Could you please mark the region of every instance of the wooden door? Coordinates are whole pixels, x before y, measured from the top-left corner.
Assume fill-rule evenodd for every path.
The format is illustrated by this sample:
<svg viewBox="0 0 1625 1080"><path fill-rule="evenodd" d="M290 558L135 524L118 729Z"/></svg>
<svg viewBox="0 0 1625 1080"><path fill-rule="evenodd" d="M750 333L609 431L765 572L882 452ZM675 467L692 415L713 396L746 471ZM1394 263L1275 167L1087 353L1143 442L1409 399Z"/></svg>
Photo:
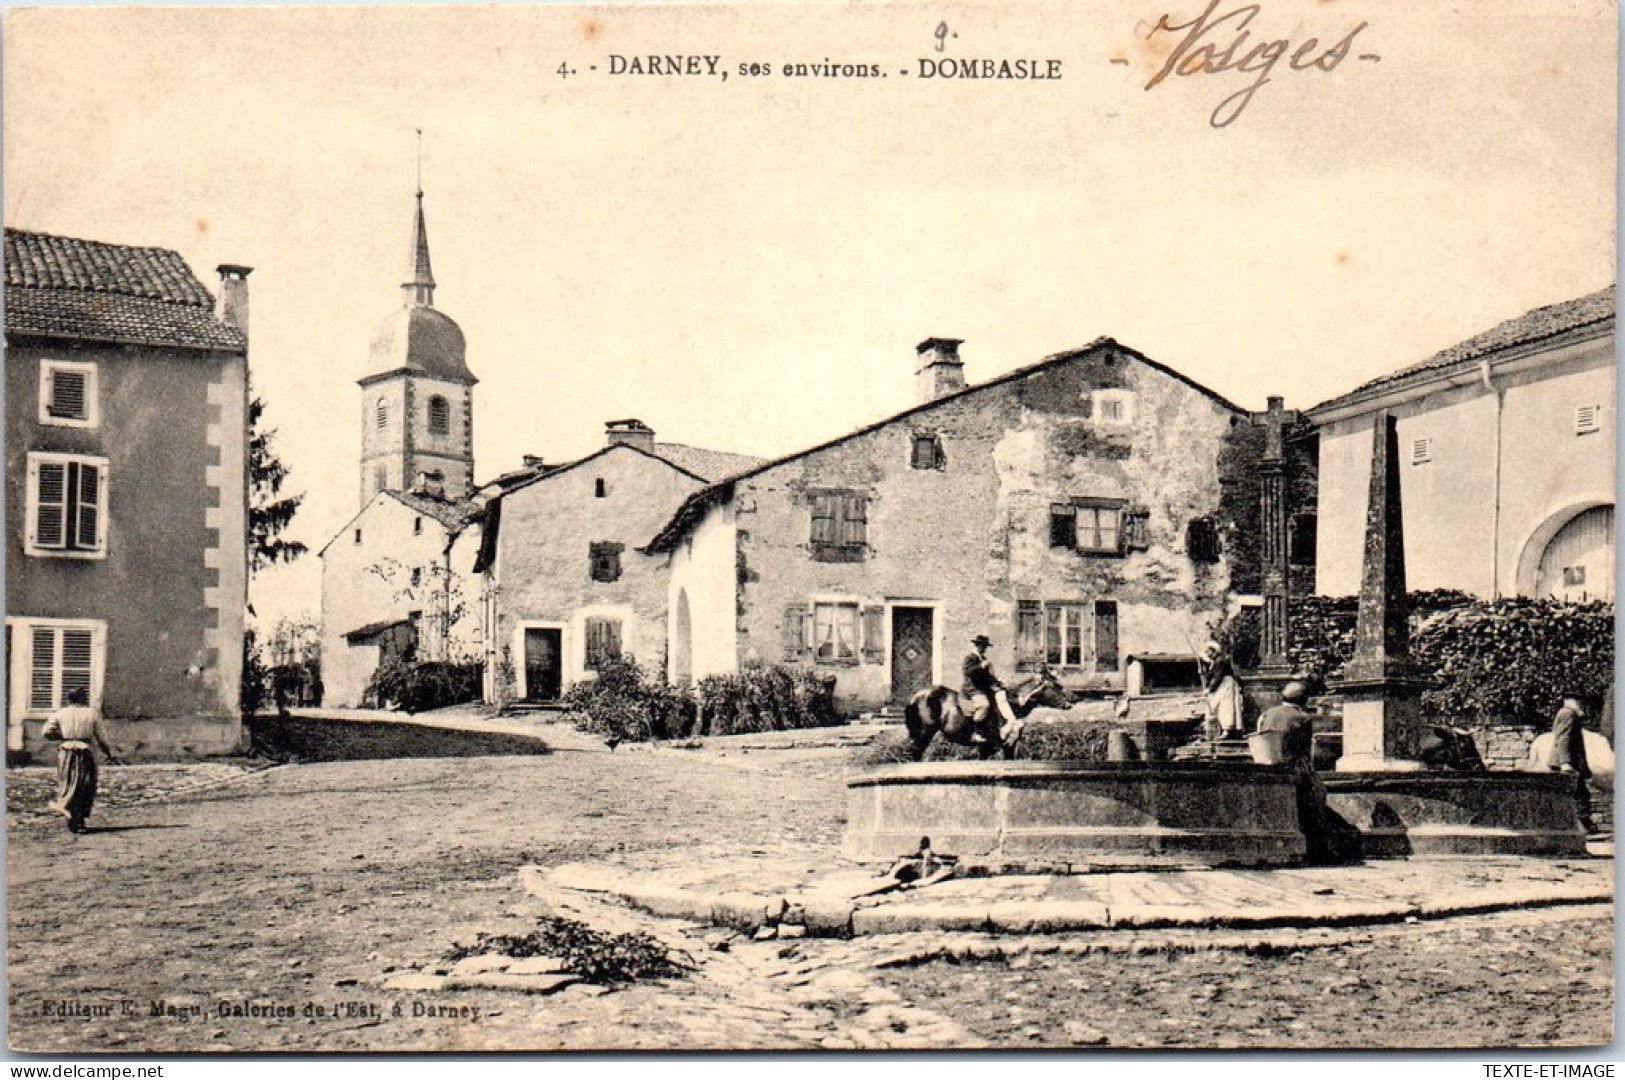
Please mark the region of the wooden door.
<svg viewBox="0 0 1625 1080"><path fill-rule="evenodd" d="M558 629L527 628L524 633L524 652L526 701L552 701L558 699L562 690L562 632Z"/></svg>
<svg viewBox="0 0 1625 1080"><path fill-rule="evenodd" d="M915 692L931 687L933 671L934 612L931 608L908 607L893 607L891 621L891 701L896 704L905 704Z"/></svg>

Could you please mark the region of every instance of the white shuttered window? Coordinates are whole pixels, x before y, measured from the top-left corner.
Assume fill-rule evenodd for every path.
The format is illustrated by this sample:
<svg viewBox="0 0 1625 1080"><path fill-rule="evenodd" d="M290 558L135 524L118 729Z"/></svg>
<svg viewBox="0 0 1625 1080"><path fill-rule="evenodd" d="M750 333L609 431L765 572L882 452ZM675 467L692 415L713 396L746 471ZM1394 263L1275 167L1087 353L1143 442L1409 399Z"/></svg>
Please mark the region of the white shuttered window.
<svg viewBox="0 0 1625 1080"><path fill-rule="evenodd" d="M30 555L99 558L106 553L107 462L104 458L36 453L29 455L26 552Z"/></svg>
<svg viewBox="0 0 1625 1080"><path fill-rule="evenodd" d="M48 619L32 620L24 618L8 620L11 649L11 717L14 722L23 717L42 718L63 707L70 692L76 689L87 690L94 705L100 696L105 657L105 627L103 623Z"/></svg>
<svg viewBox="0 0 1625 1080"><path fill-rule="evenodd" d="M40 367L39 386L39 422L52 426L95 427L99 422L97 383L97 368L94 363L54 360L43 360Z"/></svg>

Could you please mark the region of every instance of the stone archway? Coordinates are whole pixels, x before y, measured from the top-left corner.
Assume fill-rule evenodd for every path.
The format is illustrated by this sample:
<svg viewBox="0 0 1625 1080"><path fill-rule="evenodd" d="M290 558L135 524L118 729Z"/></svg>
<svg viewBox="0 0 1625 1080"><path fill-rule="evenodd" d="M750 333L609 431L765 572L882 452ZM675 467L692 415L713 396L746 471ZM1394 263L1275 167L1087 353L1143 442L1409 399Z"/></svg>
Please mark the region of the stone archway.
<svg viewBox="0 0 1625 1080"><path fill-rule="evenodd" d="M680 589L677 597L672 652L672 682L681 688L691 685L693 677L692 628L690 609L686 589Z"/></svg>
<svg viewBox="0 0 1625 1080"><path fill-rule="evenodd" d="M1520 556L1517 578L1518 592L1523 595L1567 599L1613 599L1615 592L1614 561L1615 557L1614 504L1602 498L1569 505L1548 517L1531 535Z"/></svg>

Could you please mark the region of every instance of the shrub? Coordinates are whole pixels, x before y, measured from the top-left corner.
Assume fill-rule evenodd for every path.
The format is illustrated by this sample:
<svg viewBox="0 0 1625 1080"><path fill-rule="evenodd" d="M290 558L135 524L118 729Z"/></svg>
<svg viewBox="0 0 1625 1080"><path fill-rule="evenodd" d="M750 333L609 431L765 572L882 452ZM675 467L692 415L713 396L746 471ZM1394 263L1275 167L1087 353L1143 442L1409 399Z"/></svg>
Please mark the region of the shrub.
<svg viewBox="0 0 1625 1080"><path fill-rule="evenodd" d="M394 707L409 714L479 700L481 696L483 677L483 664L476 662L429 661L420 663L391 660L380 664L373 674L366 691L367 698L382 707Z"/></svg>
<svg viewBox="0 0 1625 1080"><path fill-rule="evenodd" d="M595 679L576 683L564 694L564 705L576 715L576 724L581 730L627 742L674 738L687 735L693 725L694 703L681 689L668 686L663 679L647 676L634 657L624 656L601 663Z"/></svg>
<svg viewBox="0 0 1625 1080"><path fill-rule="evenodd" d="M1410 594L1410 653L1421 675L1436 684L1422 696L1424 710L1431 715L1482 723L1548 721L1566 690L1597 700L1611 683L1614 651L1614 611L1610 601L1578 603L1553 599L1508 598L1486 602L1449 589ZM1295 671L1333 689L1354 651L1358 598L1311 596L1292 600L1289 618L1290 661Z"/></svg>
<svg viewBox="0 0 1625 1080"><path fill-rule="evenodd" d="M267 670L262 661L255 643L255 632L251 629L244 634L243 649L243 666L239 689L241 714L245 717L252 717L260 709L266 698Z"/></svg>
<svg viewBox="0 0 1625 1080"><path fill-rule="evenodd" d="M779 665L750 665L735 674L712 675L701 679L696 687L701 728L694 734L723 735L829 726L841 722L834 709L831 686L809 669Z"/></svg>

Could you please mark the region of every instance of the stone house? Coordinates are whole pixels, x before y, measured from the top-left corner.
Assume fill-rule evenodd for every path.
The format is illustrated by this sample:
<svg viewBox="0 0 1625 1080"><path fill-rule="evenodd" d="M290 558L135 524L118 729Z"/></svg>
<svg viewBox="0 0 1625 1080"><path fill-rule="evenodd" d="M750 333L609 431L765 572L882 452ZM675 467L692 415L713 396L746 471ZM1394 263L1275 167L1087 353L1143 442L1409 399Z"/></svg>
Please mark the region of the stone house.
<svg viewBox="0 0 1625 1080"><path fill-rule="evenodd" d="M373 674L382 663L392 660L477 660L479 652L477 609L479 597L478 579L470 571L479 542L476 502L470 499L452 500L421 486L412 491L381 490L319 553L323 572L321 638L323 704L339 707L361 706Z"/></svg>
<svg viewBox="0 0 1625 1080"><path fill-rule="evenodd" d="M894 705L931 683L957 685L971 637L982 632L994 639L990 657L1005 676L1048 664L1073 691L1122 692L1131 656L1192 656L1225 612L1231 572L1220 520L1220 454L1250 417L1218 394L1107 338L967 388L956 340L933 338L917 347L920 404L898 415L695 491L660 530L646 550L670 559L668 670L678 684L757 662L806 665L835 677L838 705L850 711Z"/></svg>
<svg viewBox="0 0 1625 1080"><path fill-rule="evenodd" d="M1484 597L1509 595L1614 598L1615 386L1614 287L1575 299L1535 310L1308 410L1319 436L1319 534L1315 589L1324 596L1358 592L1374 413L1384 409L1396 416L1401 445L1405 557L1410 589L1451 588Z"/></svg>
<svg viewBox="0 0 1625 1080"><path fill-rule="evenodd" d="M6 652L9 664L7 750L37 750L43 721L80 687L110 721L111 740L125 756L168 758L240 752L244 744L239 705L247 574L247 267L223 265L218 302L176 252L7 229L5 233L6 593Z"/></svg>
<svg viewBox="0 0 1625 1080"><path fill-rule="evenodd" d="M655 440L654 431L636 419L608 423L605 447L583 459L514 479L486 502L476 571L483 576L482 635L485 645L487 700L553 701L577 681L592 678L603 660L628 654L657 669L666 655L667 560L638 550L685 498L708 483L760 463L759 459Z"/></svg>
<svg viewBox="0 0 1625 1080"><path fill-rule="evenodd" d="M691 491L760 460L656 440L653 430L635 419L611 422L604 449L579 461L554 466L527 455L522 467L475 486L473 374L462 329L433 303L435 288L420 190L417 200L403 300L372 335L367 369L362 376L360 510L319 552L323 568L321 643L325 705L361 706L374 672L387 659L484 662L486 700L555 700L571 683L590 676L600 658L625 652L657 659L664 655L665 582L649 577L656 563L635 550Z"/></svg>

